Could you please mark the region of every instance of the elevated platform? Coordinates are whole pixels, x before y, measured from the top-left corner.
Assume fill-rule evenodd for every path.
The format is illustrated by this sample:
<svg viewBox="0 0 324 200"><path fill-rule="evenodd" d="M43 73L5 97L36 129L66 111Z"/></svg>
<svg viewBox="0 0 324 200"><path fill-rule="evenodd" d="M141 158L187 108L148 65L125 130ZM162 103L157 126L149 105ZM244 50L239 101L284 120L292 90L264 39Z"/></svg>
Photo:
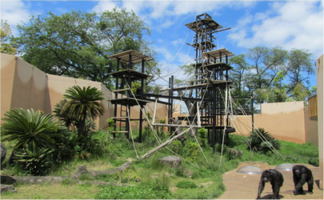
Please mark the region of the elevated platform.
<svg viewBox="0 0 324 200"><path fill-rule="evenodd" d="M225 63L221 62L216 62L218 63L205 64L207 63L200 64L202 63L194 64L191 65L197 68L200 68L202 66L208 69L209 70L213 70L215 67L216 72L218 71L231 70L234 68L229 65Z"/></svg>
<svg viewBox="0 0 324 200"><path fill-rule="evenodd" d="M213 20L213 19L209 17L207 18L201 19L197 21L196 21L186 24L187 27L195 32L199 31L205 25L204 30L209 31L214 31L214 30L223 28L220 24Z"/></svg>
<svg viewBox="0 0 324 200"><path fill-rule="evenodd" d="M124 98L120 98L116 99L108 100L109 101L113 104L117 103L119 105L128 106L126 105L134 106L138 106L139 103L141 106L145 106L146 104L152 102L150 101L137 99L125 97Z"/></svg>
<svg viewBox="0 0 324 200"><path fill-rule="evenodd" d="M144 79L148 78L149 77L153 77L150 75L148 75L137 71L132 69L125 69L121 71L108 73L107 75L110 75L114 77L115 78L117 78L117 75L120 79L121 78L123 77L128 78L130 75L132 80L139 80L143 78Z"/></svg>
<svg viewBox="0 0 324 200"><path fill-rule="evenodd" d="M129 55L131 55L132 59L132 63L138 63L142 62L142 60L146 61L153 60L153 58L149 56L147 56L137 51L133 50L128 50L126 51L109 56L108 58L117 59L119 58L121 62L128 63L129 63Z"/></svg>
<svg viewBox="0 0 324 200"><path fill-rule="evenodd" d="M197 49L203 50L213 48L217 46L215 45L211 42L209 41L205 41L207 42L203 42L191 44L187 43L188 45L193 47Z"/></svg>
<svg viewBox="0 0 324 200"><path fill-rule="evenodd" d="M205 56L207 58L209 54L210 58L215 58L217 59L222 58L226 58L227 55L227 57L234 56L234 54L226 49L227 48L222 48L220 49L219 49L207 52L203 52L202 55L203 56Z"/></svg>

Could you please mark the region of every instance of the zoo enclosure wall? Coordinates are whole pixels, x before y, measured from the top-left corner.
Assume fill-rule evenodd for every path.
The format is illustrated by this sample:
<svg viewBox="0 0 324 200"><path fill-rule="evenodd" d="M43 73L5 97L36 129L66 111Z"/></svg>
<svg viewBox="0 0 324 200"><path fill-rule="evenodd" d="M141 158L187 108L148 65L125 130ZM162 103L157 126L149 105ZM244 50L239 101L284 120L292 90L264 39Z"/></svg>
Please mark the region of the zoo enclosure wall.
<svg viewBox="0 0 324 200"><path fill-rule="evenodd" d="M6 111L13 108L32 108L35 110L42 110L46 113L52 113L55 106L62 99L66 89L74 85L95 87L103 92L105 100L102 101L105 111L103 116L95 120L98 128L103 129L107 128L106 120L113 116L113 105L107 100L112 98L113 94L103 84L99 82L53 75L47 74L16 56L5 54L1 54L1 119ZM255 114L255 127L261 127L272 134L275 138L287 141L297 142L298 143L311 142L318 146L317 121L310 121L307 113L309 108L303 106L303 102L287 102L285 103L270 103L261 105L262 110L261 114ZM246 136L251 130L251 116L237 116L236 123L237 134L243 133ZM167 120L168 113L166 105L157 104L157 118ZM139 106L131 107L131 118L138 118L140 110ZM154 103L148 103L145 108L145 112L150 112L152 118L153 115ZM180 116L180 109L179 105L175 105L173 117ZM139 124L135 121L131 121L132 127L136 128Z"/></svg>

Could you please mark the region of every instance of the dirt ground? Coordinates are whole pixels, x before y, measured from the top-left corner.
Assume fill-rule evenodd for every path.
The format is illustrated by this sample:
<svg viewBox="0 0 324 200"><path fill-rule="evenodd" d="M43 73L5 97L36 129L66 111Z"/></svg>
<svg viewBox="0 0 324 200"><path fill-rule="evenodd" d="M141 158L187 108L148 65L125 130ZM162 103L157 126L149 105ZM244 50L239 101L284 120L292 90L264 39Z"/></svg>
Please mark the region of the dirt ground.
<svg viewBox="0 0 324 200"><path fill-rule="evenodd" d="M223 175L223 180L226 187L226 192L218 199L255 199L257 195L258 186L261 175L259 174L255 175L243 174L236 172L239 168L246 165L250 165L259 167L263 170L269 169L273 169L277 166L271 166L266 163L256 162L245 162L247 163L242 163L235 169L231 171L227 172ZM320 169L311 165L302 164L309 168L312 171L315 182L314 181L314 186L313 193L307 193L304 195L293 195L294 186L293 179L291 171L284 171L280 170L284 178L284 182L279 194L281 199L323 199L323 190L319 189L315 181L319 180L319 175ZM261 199L272 199L272 188L270 183L266 183L263 191L261 195ZM307 191L307 183L302 187Z"/></svg>

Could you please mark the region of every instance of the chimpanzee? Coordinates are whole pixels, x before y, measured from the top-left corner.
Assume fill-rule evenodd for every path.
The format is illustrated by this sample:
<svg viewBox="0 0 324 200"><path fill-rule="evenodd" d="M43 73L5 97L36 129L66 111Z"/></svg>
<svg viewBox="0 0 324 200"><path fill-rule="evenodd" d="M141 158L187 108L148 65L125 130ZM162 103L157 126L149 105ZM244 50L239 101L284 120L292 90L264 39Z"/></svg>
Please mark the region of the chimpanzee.
<svg viewBox="0 0 324 200"><path fill-rule="evenodd" d="M302 165L296 165L294 166L293 167L293 179L295 187L294 194L294 195L301 194L305 194L304 189L303 191L303 186L307 181L308 187L308 192L313 192L313 178L312 171L306 167Z"/></svg>
<svg viewBox="0 0 324 200"><path fill-rule="evenodd" d="M283 175L278 171L274 169L268 169L263 172L261 177L258 190L257 199L259 199L262 192L264 188L266 182L270 182L272 186L272 189L274 194L273 198L278 199L279 199L279 194L280 188L283 184L284 180Z"/></svg>

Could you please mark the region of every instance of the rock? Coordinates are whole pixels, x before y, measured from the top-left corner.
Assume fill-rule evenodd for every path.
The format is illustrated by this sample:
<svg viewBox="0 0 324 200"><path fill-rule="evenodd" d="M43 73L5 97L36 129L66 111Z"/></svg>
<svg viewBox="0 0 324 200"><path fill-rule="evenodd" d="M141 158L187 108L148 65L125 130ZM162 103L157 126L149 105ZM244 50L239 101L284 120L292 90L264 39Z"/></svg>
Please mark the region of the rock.
<svg viewBox="0 0 324 200"><path fill-rule="evenodd" d="M71 176L74 177L79 178L81 174L85 174L90 173L87 169L86 166L82 165L80 165L76 173L75 173Z"/></svg>
<svg viewBox="0 0 324 200"><path fill-rule="evenodd" d="M7 185L11 185L16 183L17 181L17 180L9 176L0 175L0 178L1 184Z"/></svg>
<svg viewBox="0 0 324 200"><path fill-rule="evenodd" d="M6 154L7 151L5 146L4 145L0 143L0 157L1 155L0 159L1 161L0 166L1 166L3 161L5 160Z"/></svg>
<svg viewBox="0 0 324 200"><path fill-rule="evenodd" d="M159 160L163 165L167 165L172 167L176 167L181 164L181 159L179 157L175 156L168 156L166 157L160 158Z"/></svg>
<svg viewBox="0 0 324 200"><path fill-rule="evenodd" d="M17 192L15 188L11 185L2 185L1 183L0 188L0 193L8 191L9 192Z"/></svg>

